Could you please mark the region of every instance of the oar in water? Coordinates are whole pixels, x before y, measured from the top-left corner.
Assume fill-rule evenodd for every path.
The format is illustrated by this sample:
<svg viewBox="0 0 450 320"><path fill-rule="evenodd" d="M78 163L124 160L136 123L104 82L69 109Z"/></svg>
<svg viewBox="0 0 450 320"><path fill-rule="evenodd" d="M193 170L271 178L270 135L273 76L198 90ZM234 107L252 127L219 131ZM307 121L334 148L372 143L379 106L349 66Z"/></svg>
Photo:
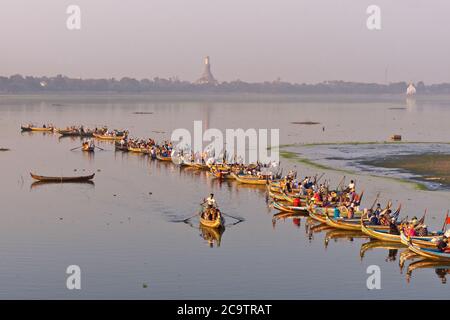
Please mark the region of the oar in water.
<svg viewBox="0 0 450 320"><path fill-rule="evenodd" d="M99 149L103 151L106 150L102 148L97 146L94 146L94 147Z"/></svg>
<svg viewBox="0 0 450 320"><path fill-rule="evenodd" d="M222 212L220 213L224 215L232 218L239 221L245 221L245 220L244 218L236 217L226 214Z"/></svg>
<svg viewBox="0 0 450 320"><path fill-rule="evenodd" d="M82 146L81 146L74 148L70 149L70 151L74 151L74 150L82 148Z"/></svg>

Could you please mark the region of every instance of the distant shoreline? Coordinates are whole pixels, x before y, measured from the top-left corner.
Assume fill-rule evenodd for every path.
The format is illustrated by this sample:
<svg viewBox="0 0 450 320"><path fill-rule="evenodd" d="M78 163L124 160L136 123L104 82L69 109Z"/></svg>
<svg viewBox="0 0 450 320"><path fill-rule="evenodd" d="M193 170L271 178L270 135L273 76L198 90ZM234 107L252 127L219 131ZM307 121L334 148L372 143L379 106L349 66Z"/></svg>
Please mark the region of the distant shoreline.
<svg viewBox="0 0 450 320"><path fill-rule="evenodd" d="M107 101L116 102L137 101L186 102L197 103L195 102L216 103L236 102L257 103L261 104L270 103L292 103L307 102L344 104L365 103L392 103L404 106L417 103L423 104L434 103L449 103L450 99L450 94L427 94L408 97L404 94L304 94L262 93L229 93L193 92L189 93L183 92L156 92L146 93L90 92L44 92L40 93L0 93L0 104L11 102L37 100L53 102L57 106L67 101L81 101L88 99L95 101Z"/></svg>

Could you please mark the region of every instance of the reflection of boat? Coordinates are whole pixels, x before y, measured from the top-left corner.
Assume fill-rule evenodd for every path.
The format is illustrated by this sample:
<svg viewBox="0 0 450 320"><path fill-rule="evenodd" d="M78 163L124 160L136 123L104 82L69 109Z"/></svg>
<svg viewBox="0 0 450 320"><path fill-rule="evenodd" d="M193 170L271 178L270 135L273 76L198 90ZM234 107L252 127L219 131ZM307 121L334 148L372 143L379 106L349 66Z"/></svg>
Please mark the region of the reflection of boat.
<svg viewBox="0 0 450 320"><path fill-rule="evenodd" d="M407 269L407 280L409 281L411 277L413 271L419 269L434 269L438 277L441 279L442 283L446 283L446 275L450 273L450 262L444 261L435 261L424 259L418 261L410 263Z"/></svg>
<svg viewBox="0 0 450 320"><path fill-rule="evenodd" d="M332 228L334 229L332 229L326 232L325 237L326 240L337 239L347 239L352 240L356 238L368 239L367 235L365 235L360 231L341 230Z"/></svg>
<svg viewBox="0 0 450 320"><path fill-rule="evenodd" d="M223 227L215 228L207 227L200 223L199 226L202 238L208 242L211 248L212 247L213 247L215 242L217 247L220 247L222 235L225 230L225 227L221 226Z"/></svg>
<svg viewBox="0 0 450 320"><path fill-rule="evenodd" d="M401 244L387 241L373 240L369 240L371 241L362 244L360 250L360 255L361 259L362 259L367 251L373 249L378 248L388 250L397 250L405 247Z"/></svg>
<svg viewBox="0 0 450 320"><path fill-rule="evenodd" d="M332 228L333 229L327 231L325 235L324 241L325 247L327 247L330 240L334 240L335 243L339 240L347 240L351 242L355 239L360 238L367 238L367 236L363 234L363 233L359 231L343 230Z"/></svg>
<svg viewBox="0 0 450 320"><path fill-rule="evenodd" d="M420 256L413 252L408 249L405 249L400 255L399 264L401 272L403 268L406 261L409 260L413 260L417 258L424 259Z"/></svg>
<svg viewBox="0 0 450 320"><path fill-rule="evenodd" d="M91 175L85 176L61 177L42 176L33 174L34 173L30 173L31 177L36 180L46 182L77 182L88 181L93 179L95 175L95 173Z"/></svg>
<svg viewBox="0 0 450 320"><path fill-rule="evenodd" d="M62 182L58 181L36 181L31 184L31 188L40 187L38 186L48 185L59 184ZM87 180L89 181L66 181L65 184L72 184L70 183L77 184L83 184L95 186L95 184L93 181Z"/></svg>

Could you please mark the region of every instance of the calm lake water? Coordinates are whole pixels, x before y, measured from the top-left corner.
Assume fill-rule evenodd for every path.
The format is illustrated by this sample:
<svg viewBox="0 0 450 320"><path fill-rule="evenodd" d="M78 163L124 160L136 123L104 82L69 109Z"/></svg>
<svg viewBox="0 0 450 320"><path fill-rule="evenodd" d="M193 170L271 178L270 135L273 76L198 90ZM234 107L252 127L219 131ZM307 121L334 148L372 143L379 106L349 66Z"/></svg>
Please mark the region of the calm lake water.
<svg viewBox="0 0 450 320"><path fill-rule="evenodd" d="M59 138L57 134L20 133L20 125L33 121L37 123L53 123L59 127L80 123L90 127L107 125L111 128L128 128L132 136L168 139L174 128L192 129L194 120L201 120L209 128L280 128L281 144L354 141L381 141L396 133L411 141L446 141L450 135L450 97L428 97L407 101L402 97L293 97L275 96L253 97L196 97L195 96L0 96L0 146L12 149L0 154L2 217L0 240L0 298L123 299L306 299L313 298L338 299L447 298L448 286L442 280L450 266L417 268L408 259L402 271L399 266L400 247L397 253L358 234L348 234L318 227L308 232L308 218L278 220L273 224L274 210L267 208L265 188L242 186L232 182L221 183L202 172L179 168L170 163L151 161L145 156L115 152L112 143L97 143L106 151L98 151L93 155L69 150L80 145L79 139ZM403 215L422 215L427 208L430 229L440 228L446 210L450 207L449 194L445 191L419 191L404 183L357 173L357 187L366 191L364 206L370 206L377 191L382 193L380 201L394 200L394 205L403 204ZM188 224L178 221L191 216L198 211L200 201L211 192L215 193L222 212L246 219L239 224L228 226L221 236L220 246L211 247L195 220ZM30 170L45 175L72 175L96 172L95 184L57 184L35 185L29 175ZM67 290L66 285L66 267L77 264L81 269L81 290ZM367 270L371 264L381 267L381 290L367 290ZM301 175L313 175L322 171L282 159L284 170L295 167ZM336 185L342 176L340 172L326 171L326 178ZM304 126L290 123L294 121L318 121L319 125Z"/></svg>

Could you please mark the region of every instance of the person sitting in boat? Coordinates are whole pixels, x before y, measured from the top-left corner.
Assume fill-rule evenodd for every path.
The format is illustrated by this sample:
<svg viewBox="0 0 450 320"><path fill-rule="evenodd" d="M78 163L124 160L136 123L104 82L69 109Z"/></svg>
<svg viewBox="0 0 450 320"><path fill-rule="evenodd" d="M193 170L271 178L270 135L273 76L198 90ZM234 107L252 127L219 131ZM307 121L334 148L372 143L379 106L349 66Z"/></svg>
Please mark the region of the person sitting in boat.
<svg viewBox="0 0 450 320"><path fill-rule="evenodd" d="M396 235L400 235L400 233L397 226L395 217L389 220L389 234Z"/></svg>
<svg viewBox="0 0 450 320"><path fill-rule="evenodd" d="M428 236L428 230L427 225L424 224L416 228L416 234L419 236L423 236L421 237Z"/></svg>
<svg viewBox="0 0 450 320"><path fill-rule="evenodd" d="M448 245L448 237L447 237L444 235L437 243L437 249L442 252L446 252L446 253L450 252L450 249Z"/></svg>
<svg viewBox="0 0 450 320"><path fill-rule="evenodd" d="M322 201L321 196L319 192L315 192L314 195L314 201L316 204L321 202Z"/></svg>
<svg viewBox="0 0 450 320"><path fill-rule="evenodd" d="M347 218L349 219L353 219L354 217L354 213L355 211L353 207L351 205L348 209L348 211Z"/></svg>
<svg viewBox="0 0 450 320"><path fill-rule="evenodd" d="M369 209L368 212L368 216L370 223L370 224L375 225L379 225L380 223L379 224L379 219L378 215L380 215L375 212L377 211L373 212L372 213L372 209Z"/></svg>
<svg viewBox="0 0 450 320"><path fill-rule="evenodd" d="M382 211L381 205L379 202L376 206L375 211L374 209L374 213L377 217L377 219Z"/></svg>
<svg viewBox="0 0 450 320"><path fill-rule="evenodd" d="M406 231L406 236L412 237L416 236L415 224L412 221L411 224L410 222L408 226L407 224Z"/></svg>
<svg viewBox="0 0 450 320"><path fill-rule="evenodd" d="M335 207L333 213L333 215L334 219L338 219L340 216L340 211L338 207Z"/></svg>
<svg viewBox="0 0 450 320"><path fill-rule="evenodd" d="M387 212L381 212L378 221L379 219L379 225L389 226L389 220L390 210L385 211Z"/></svg>

